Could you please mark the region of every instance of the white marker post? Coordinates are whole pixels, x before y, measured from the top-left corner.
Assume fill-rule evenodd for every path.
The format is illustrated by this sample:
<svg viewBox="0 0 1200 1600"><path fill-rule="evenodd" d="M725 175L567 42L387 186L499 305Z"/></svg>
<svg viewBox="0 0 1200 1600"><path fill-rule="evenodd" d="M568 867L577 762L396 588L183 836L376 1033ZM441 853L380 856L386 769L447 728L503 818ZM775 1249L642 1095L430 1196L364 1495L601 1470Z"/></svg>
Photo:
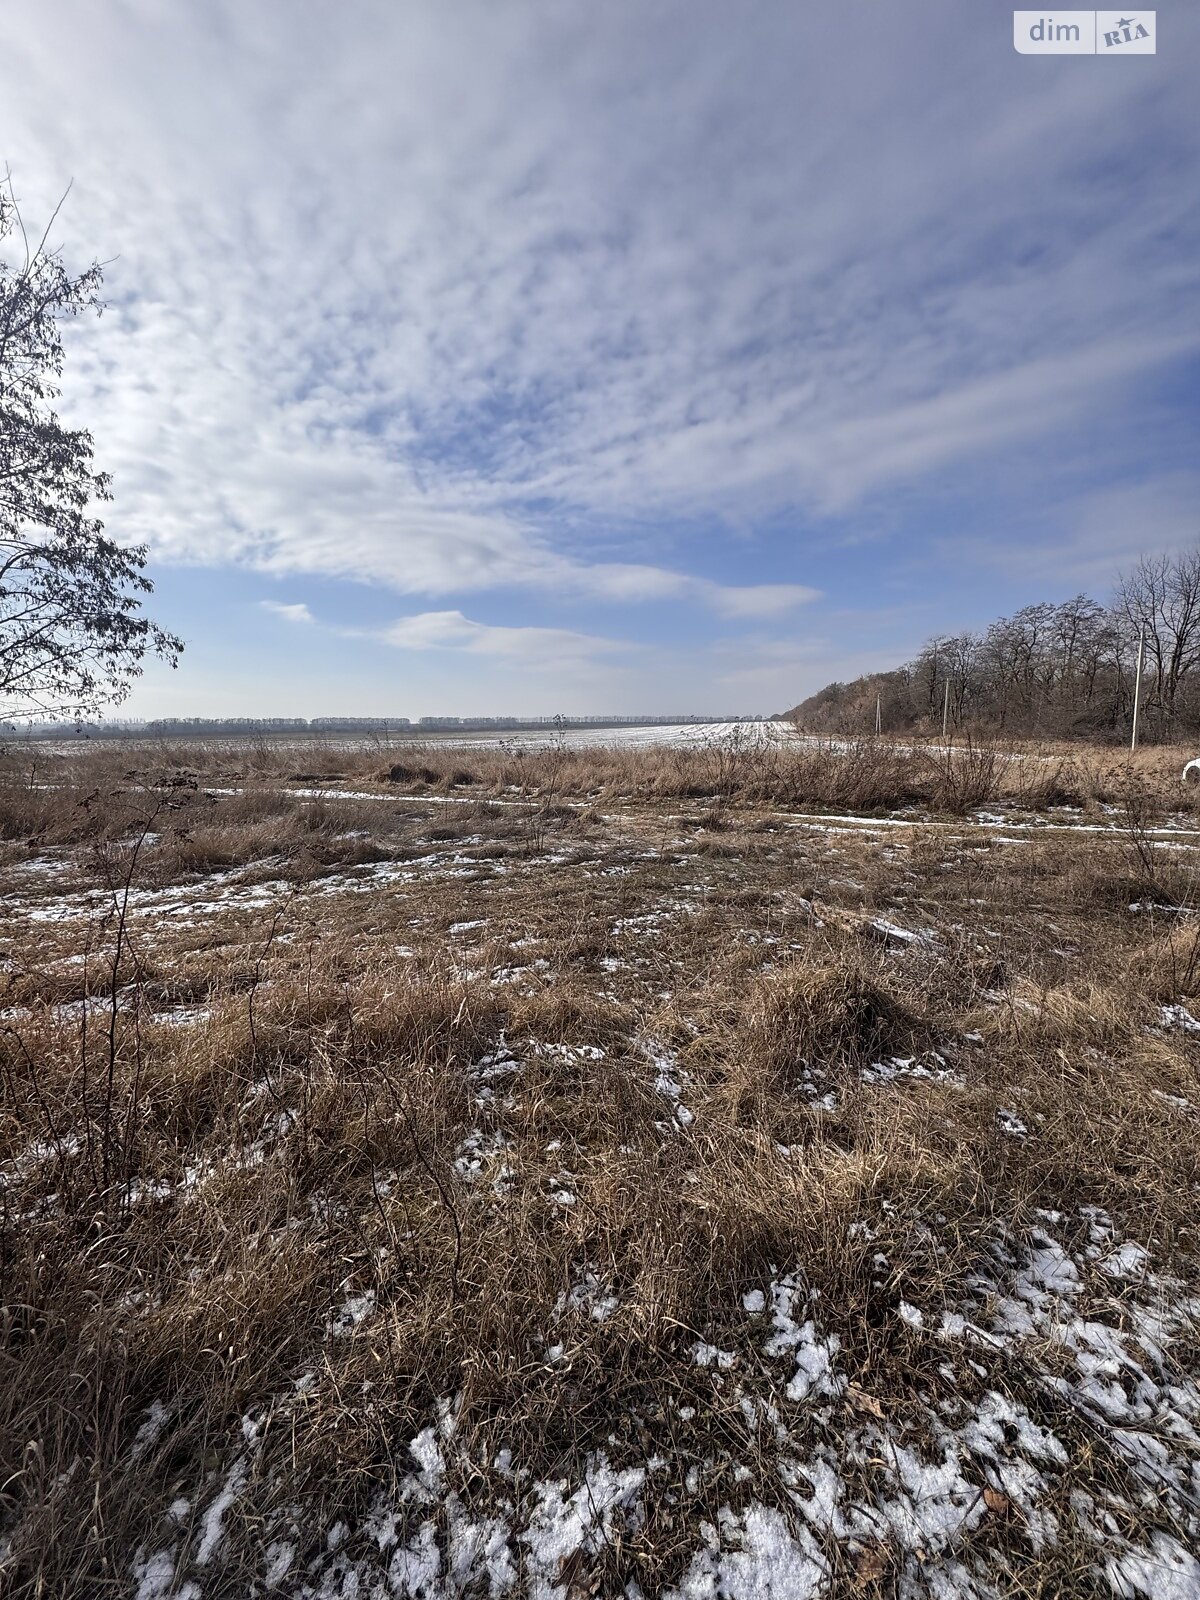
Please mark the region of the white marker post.
<svg viewBox="0 0 1200 1600"><path fill-rule="evenodd" d="M948 730L950 683L948 678L945 687L942 735L945 740Z"/></svg>
<svg viewBox="0 0 1200 1600"><path fill-rule="evenodd" d="M1131 753L1136 751L1138 742L1138 729L1144 650L1144 624L1139 633L1139 640L1135 679L1135 690L1133 706L1131 748Z"/></svg>
<svg viewBox="0 0 1200 1600"><path fill-rule="evenodd" d="M881 734L881 698L877 695L875 722L875 732L877 736Z"/></svg>

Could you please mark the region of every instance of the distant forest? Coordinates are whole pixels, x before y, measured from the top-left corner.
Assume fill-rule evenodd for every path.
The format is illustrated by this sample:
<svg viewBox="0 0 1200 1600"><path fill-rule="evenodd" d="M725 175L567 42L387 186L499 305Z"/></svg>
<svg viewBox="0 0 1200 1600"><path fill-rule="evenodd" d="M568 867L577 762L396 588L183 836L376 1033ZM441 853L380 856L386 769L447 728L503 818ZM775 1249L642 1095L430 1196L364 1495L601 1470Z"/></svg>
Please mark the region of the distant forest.
<svg viewBox="0 0 1200 1600"><path fill-rule="evenodd" d="M830 684L786 713L805 730L859 734L874 729L877 699L884 731L940 731L949 687L949 725L954 731L1003 732L1017 737L1124 738L1131 724L1139 634L1145 639L1139 736L1168 743L1200 731L1200 546L1182 554L1145 557L1119 580L1107 606L1082 594L1064 602L1034 604L993 623L982 633L967 632L931 638L914 660L893 670Z"/></svg>

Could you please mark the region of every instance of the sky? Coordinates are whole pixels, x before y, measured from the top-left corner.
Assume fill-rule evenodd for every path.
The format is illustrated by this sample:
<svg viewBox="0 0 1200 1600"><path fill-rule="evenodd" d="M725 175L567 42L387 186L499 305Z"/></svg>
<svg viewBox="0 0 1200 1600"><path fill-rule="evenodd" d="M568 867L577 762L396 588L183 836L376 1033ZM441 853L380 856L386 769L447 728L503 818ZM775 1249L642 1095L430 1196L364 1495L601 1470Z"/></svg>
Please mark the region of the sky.
<svg viewBox="0 0 1200 1600"><path fill-rule="evenodd" d="M61 414L95 435L97 464L114 474L108 532L149 548L154 617L188 641L178 671L151 666L123 710L132 715L772 714L830 681L897 664L933 633L975 627L1031 601L1106 592L1122 565L1200 537L1200 118L1200 9L1178 0L1157 11L1158 53L1120 59L1016 54L1011 11L988 0L845 0L825 7L754 0L318 0L7 0L0 19L0 151L29 222L41 222L71 184L52 237L71 266L106 261L106 313L71 328Z"/></svg>

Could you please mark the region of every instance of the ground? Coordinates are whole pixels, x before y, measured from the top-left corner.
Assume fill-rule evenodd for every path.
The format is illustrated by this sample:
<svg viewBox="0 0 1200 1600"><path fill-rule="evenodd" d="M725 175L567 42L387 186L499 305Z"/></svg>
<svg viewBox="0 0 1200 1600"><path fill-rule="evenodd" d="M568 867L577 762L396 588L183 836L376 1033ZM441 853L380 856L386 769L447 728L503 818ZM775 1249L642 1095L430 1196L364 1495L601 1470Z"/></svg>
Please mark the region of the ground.
<svg viewBox="0 0 1200 1600"><path fill-rule="evenodd" d="M1199 1253L1200 933L1193 911L1200 830L1170 754L1130 767L1113 754L796 743L729 732L684 747L305 749L221 746L10 750L0 776L0 1069L0 1569L13 1595L514 1596L1099 1595L1200 1595Z"/></svg>

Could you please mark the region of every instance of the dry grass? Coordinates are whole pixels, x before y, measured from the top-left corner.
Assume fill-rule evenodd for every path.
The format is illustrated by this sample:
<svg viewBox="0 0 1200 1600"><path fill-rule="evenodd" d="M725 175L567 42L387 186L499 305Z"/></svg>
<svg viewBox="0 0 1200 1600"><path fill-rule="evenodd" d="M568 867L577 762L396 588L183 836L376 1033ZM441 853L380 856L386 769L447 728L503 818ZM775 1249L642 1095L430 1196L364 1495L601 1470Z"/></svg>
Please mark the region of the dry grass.
<svg viewBox="0 0 1200 1600"><path fill-rule="evenodd" d="M978 744L962 738L947 748L938 740L755 738L734 735L677 746L563 746L543 743L397 744L384 751L317 744L299 751L283 743L182 747L159 743L82 747L12 746L0 759L6 770L0 838L94 837L112 825L105 797L139 787L154 799L186 803L199 784L238 785L248 806L281 784L450 797L519 795L552 805L557 798L691 800L872 812L917 804L951 816L981 805L1012 803L1035 811L1060 806L1127 808L1132 798L1152 815L1166 811L1196 814L1200 793L1180 781L1185 754L1172 747L1145 747L1132 756L1116 747L1020 742Z"/></svg>
<svg viewBox="0 0 1200 1600"><path fill-rule="evenodd" d="M1095 1575L1071 1494L1119 1503L1127 1536L1188 1535L1176 1502L1140 1498L1126 1462L1056 1392L1022 1357L948 1345L936 1330L1056 1215L1068 1245L1096 1206L1186 1288L1197 1285L1197 1045L1159 1009L1200 1000L1193 855L1156 844L1152 830L1182 806L1162 767L1131 775L1102 755L946 756L865 745L848 750L416 751L362 773L345 754L319 786L262 749L200 769L199 753L122 751L9 769L1 794L6 1018L0 1038L0 1571L13 1595L131 1594L136 1562L167 1548L174 1593L262 1593L264 1553L282 1528L298 1553L286 1593L344 1522L351 1551L367 1550L364 1517L417 1470L409 1446L449 1397L458 1411L446 1491L480 1517L559 1477L574 1485L599 1451L617 1466L662 1462L643 1513L557 1570L559 1593L661 1593L680 1578L722 1506L793 1505L779 1479L771 1405L796 1452L836 1454L846 1483L875 1496L862 1430L884 1417L906 1448L933 1448L932 1418L997 1389L1058 1430L1075 1459L1050 1490L1062 1533L1052 1553L996 1513L941 1552L1014 1594L1087 1593ZM797 1273L836 1349L841 1395L819 1408L787 1398L742 1298ZM923 1572L894 1530L876 1547L860 1533L827 1538L830 1584L847 1592L922 1592ZM1018 834L970 822L971 807L1075 805L1109 833ZM928 827L838 827L791 815L802 806L858 811L920 804ZM203 1561L207 1507L234 1470L219 1552ZM729 1353L728 1367L697 1364L696 1341Z"/></svg>

